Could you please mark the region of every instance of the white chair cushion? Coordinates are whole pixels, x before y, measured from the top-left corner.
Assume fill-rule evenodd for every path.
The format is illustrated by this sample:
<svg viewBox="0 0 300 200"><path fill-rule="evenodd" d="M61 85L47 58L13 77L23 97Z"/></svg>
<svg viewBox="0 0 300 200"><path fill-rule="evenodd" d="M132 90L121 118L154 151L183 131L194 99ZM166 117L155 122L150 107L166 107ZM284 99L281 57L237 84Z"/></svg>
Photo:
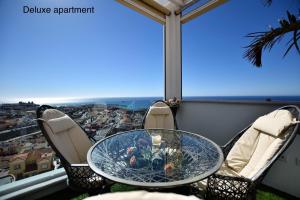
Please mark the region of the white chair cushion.
<svg viewBox="0 0 300 200"><path fill-rule="evenodd" d="M200 199L194 196L187 196L171 193L150 192L143 191L133 191L129 192L124 192L108 193L90 197L84 199L87 200L200 200Z"/></svg>
<svg viewBox="0 0 300 200"><path fill-rule="evenodd" d="M65 115L65 116L48 120L47 122L48 124L51 128L54 134L60 133L61 132L66 131L76 126L76 124L69 116Z"/></svg>
<svg viewBox="0 0 300 200"><path fill-rule="evenodd" d="M240 172L240 176L243 176L252 179L260 169L262 169L268 161L272 159L274 155L282 145L284 143L285 139L281 138L278 138L274 139L269 136L261 133L260 144L259 143L257 147L261 147L256 149L248 163Z"/></svg>
<svg viewBox="0 0 300 200"><path fill-rule="evenodd" d="M72 164L86 163L87 153L89 149L92 145L92 143L87 136L83 130L68 116L61 112L55 109L48 109L43 112L42 120L43 119L44 127L50 139L55 146L68 162Z"/></svg>
<svg viewBox="0 0 300 200"><path fill-rule="evenodd" d="M42 116L42 120L43 118L46 122L47 121L51 119L57 118L65 116L66 115L62 112L55 109L48 109L44 111Z"/></svg>
<svg viewBox="0 0 300 200"><path fill-rule="evenodd" d="M288 136L285 131L292 123L292 116L290 112L286 110L277 110L273 112L258 119L241 137L235 144L229 153L224 163L231 169L240 176L242 176L250 179L254 177L265 165L274 155L279 149L282 145Z"/></svg>
<svg viewBox="0 0 300 200"><path fill-rule="evenodd" d="M149 110L149 113L152 115L167 115L171 114L170 112L170 108L166 106L162 107L157 107L151 106Z"/></svg>
<svg viewBox="0 0 300 200"><path fill-rule="evenodd" d="M276 110L269 114L258 118L254 123L253 126L256 130L278 137L282 132L292 124L292 116L290 112L286 110Z"/></svg>
<svg viewBox="0 0 300 200"><path fill-rule="evenodd" d="M240 138L235 144L227 156L225 163L232 169L237 172L239 172L246 166L250 159L255 149L258 142L259 132L252 127L250 127Z"/></svg>
<svg viewBox="0 0 300 200"><path fill-rule="evenodd" d="M171 109L162 102L158 102L151 106L146 116L144 127L147 129L156 128L170 129L174 129L175 127L173 115Z"/></svg>

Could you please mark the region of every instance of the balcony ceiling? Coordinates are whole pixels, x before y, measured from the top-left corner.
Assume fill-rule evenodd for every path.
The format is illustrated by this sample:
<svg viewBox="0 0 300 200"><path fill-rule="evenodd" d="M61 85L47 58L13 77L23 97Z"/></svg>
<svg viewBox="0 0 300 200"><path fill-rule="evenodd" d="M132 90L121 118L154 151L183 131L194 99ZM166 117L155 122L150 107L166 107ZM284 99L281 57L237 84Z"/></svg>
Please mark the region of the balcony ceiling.
<svg viewBox="0 0 300 200"><path fill-rule="evenodd" d="M173 13L177 15L181 15L181 23L185 23L196 17L226 2L228 0L116 0L119 2L159 22L160 23L165 24L166 15L167 17Z"/></svg>

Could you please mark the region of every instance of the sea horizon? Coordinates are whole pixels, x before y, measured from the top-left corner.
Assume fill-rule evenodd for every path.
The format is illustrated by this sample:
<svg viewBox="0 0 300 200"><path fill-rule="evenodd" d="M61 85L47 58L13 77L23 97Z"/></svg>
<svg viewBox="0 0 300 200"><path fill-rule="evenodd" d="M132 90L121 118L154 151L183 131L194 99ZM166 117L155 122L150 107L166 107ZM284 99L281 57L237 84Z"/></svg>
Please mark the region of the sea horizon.
<svg viewBox="0 0 300 200"><path fill-rule="evenodd" d="M17 99L17 98L9 100L0 100L0 104L14 103L25 102L32 102L39 105L46 104L56 106L84 105L89 104L105 104L103 105L112 104L124 105L133 104L147 104L147 106L157 100L163 100L164 97L154 96L152 97L93 97L89 98L85 97L81 98L23 98ZM300 102L300 95L252 95L243 96L241 95L234 96L183 96L182 100L214 100L218 101L225 100L232 101L236 100L247 101L273 101L278 102L282 101L293 102Z"/></svg>

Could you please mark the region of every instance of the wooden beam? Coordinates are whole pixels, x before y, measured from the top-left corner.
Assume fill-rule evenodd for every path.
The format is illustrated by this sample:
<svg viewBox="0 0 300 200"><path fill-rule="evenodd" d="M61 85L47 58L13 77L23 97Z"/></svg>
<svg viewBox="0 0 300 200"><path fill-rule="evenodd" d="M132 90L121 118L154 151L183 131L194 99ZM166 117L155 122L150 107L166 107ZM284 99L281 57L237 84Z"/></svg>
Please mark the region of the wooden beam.
<svg viewBox="0 0 300 200"><path fill-rule="evenodd" d="M144 3L143 1L139 0L115 0L118 2L140 13L162 24L165 24L166 19L165 14L159 11Z"/></svg>
<svg viewBox="0 0 300 200"><path fill-rule="evenodd" d="M194 10L187 14L183 16L182 15L181 22L183 24L203 14L223 4L229 0L212 0L207 3Z"/></svg>
<svg viewBox="0 0 300 200"><path fill-rule="evenodd" d="M152 7L165 15L169 16L171 14L170 10L160 4L153 0L142 0L144 3Z"/></svg>

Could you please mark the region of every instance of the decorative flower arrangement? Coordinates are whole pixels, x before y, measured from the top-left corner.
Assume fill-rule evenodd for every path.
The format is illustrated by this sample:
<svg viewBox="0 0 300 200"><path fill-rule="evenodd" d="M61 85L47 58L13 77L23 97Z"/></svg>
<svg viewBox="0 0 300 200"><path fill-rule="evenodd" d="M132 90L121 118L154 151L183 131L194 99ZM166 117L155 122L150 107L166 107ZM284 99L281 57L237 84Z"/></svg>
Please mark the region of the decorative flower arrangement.
<svg viewBox="0 0 300 200"><path fill-rule="evenodd" d="M150 141L144 138L138 137L140 138L135 138L135 142L134 146L128 147L127 150L128 163L130 167L135 168L146 168L156 170L164 170L166 175L168 175L168 176L173 174L173 170L180 167L181 165L182 155L181 151L173 149L167 148L157 148L157 146L153 146Z"/></svg>
<svg viewBox="0 0 300 200"><path fill-rule="evenodd" d="M178 98L174 97L164 102L171 108L169 109L171 109L174 116L176 116L177 111L181 102Z"/></svg>
<svg viewBox="0 0 300 200"><path fill-rule="evenodd" d="M127 155L129 159L129 165L134 168L140 168L145 167L150 165L149 159L151 155L151 148L149 143L146 139L142 138L136 138L135 140L135 144L133 147L129 147L127 150Z"/></svg>
<svg viewBox="0 0 300 200"><path fill-rule="evenodd" d="M174 107L178 108L181 102L178 98L174 97L170 99L169 99L166 101L165 101L169 106L170 108Z"/></svg>
<svg viewBox="0 0 300 200"><path fill-rule="evenodd" d="M171 175L173 171L173 170L175 167L173 163L167 163L164 167L165 172L167 175Z"/></svg>

